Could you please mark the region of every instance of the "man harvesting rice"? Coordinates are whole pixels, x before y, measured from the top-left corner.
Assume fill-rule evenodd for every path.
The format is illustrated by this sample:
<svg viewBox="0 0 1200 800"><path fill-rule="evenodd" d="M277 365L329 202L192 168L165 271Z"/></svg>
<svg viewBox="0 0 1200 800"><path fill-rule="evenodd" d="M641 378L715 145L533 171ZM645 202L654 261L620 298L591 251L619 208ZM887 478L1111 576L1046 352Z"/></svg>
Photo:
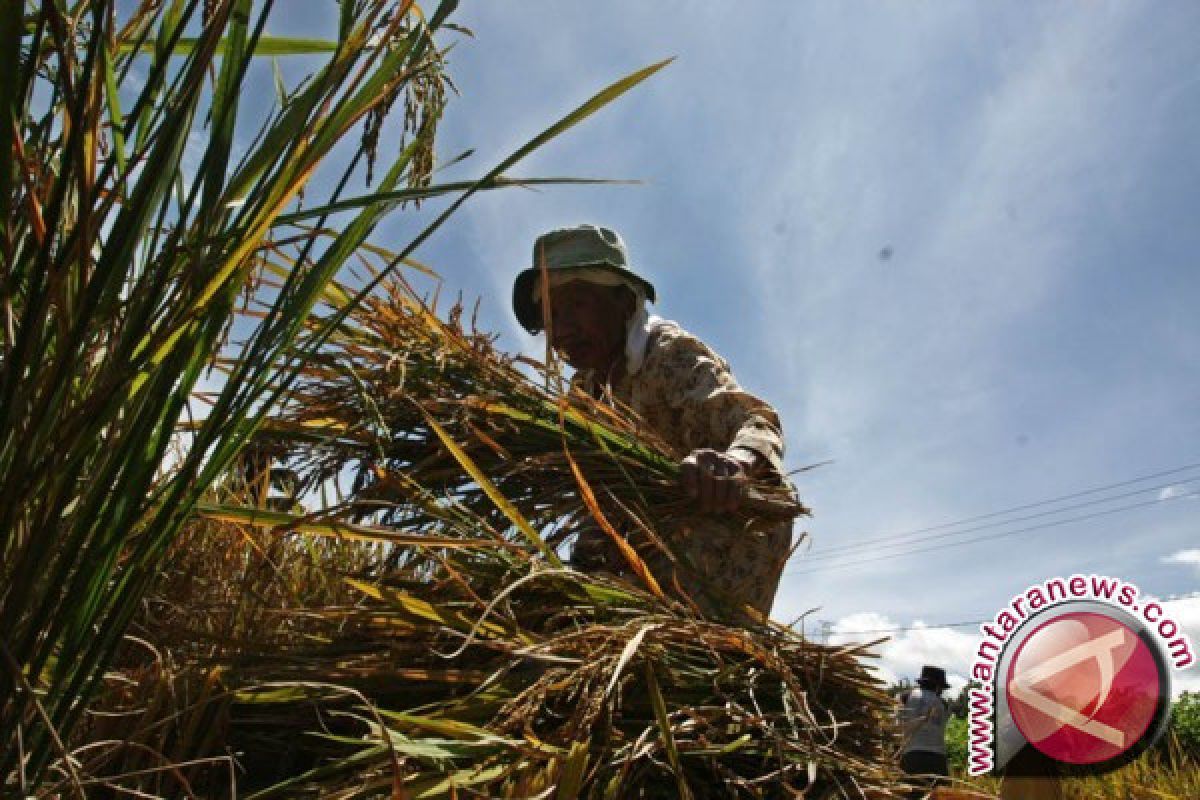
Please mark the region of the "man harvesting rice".
<svg viewBox="0 0 1200 800"><path fill-rule="evenodd" d="M618 235L607 228L585 225L548 232L534 242L534 266L516 276L513 297L514 312L522 325L533 334L548 328L549 342L576 371L571 384L600 400L628 404L663 440L681 455L682 486L705 515L671 541L678 563L657 551L642 554L647 565L663 587L681 586L707 615L728 616L744 603L765 614L770 610L791 543L791 520L783 521L765 531L745 531L726 513L738 509L751 479L785 480L782 467L784 445L778 416L771 406L739 387L724 359L676 323L648 314L645 305L656 298L653 285L630 270L625 246ZM622 572L624 562L605 534L599 531L579 537L571 561L581 568Z"/></svg>

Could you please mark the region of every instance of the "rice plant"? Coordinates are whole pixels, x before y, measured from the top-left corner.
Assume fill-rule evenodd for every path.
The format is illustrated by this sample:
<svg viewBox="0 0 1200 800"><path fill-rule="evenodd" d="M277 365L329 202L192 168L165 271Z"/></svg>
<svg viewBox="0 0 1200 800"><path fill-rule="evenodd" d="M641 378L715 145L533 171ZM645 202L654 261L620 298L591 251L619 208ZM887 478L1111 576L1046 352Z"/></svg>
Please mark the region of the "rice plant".
<svg viewBox="0 0 1200 800"><path fill-rule="evenodd" d="M0 775L5 793L61 783L60 790L84 797L94 787L82 766L103 747L77 751L76 728L97 692L174 540L274 407L286 398L301 367L372 288L330 294L331 281L360 249L384 216L407 202L450 194L454 198L379 274L391 273L475 191L503 186L502 171L655 71L654 66L615 83L472 183L440 186L433 182L433 142L447 94L441 36L456 3L444 2L428 12L405 0L343 0L335 34L328 41L279 39L266 34L276 3L245 0L48 0L5 4L0 12L0 46L9 59L0 88L0 137L11 152L0 172L0 314L0 587ZM300 85L280 88L273 104L246 90L255 55L320 54L324 62ZM210 409L173 460L167 456L201 377L217 363L228 368ZM266 300L234 342L230 330L246 297ZM349 153L328 181L313 178L338 147ZM381 135L393 106L404 111L400 134ZM315 308L325 310L322 326L300 337ZM369 187L357 195L364 171L376 173ZM282 274L273 288L261 282L274 269Z"/></svg>

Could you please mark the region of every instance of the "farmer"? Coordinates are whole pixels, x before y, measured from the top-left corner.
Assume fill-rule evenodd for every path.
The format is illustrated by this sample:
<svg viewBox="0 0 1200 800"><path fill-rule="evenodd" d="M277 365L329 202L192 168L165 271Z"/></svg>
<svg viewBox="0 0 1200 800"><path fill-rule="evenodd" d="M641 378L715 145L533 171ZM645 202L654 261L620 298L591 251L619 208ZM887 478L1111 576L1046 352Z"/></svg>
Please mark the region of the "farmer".
<svg viewBox="0 0 1200 800"><path fill-rule="evenodd" d="M904 739L901 751L901 767L908 775L934 776L931 783L936 784L938 777L945 777L949 775L945 741L945 730L949 715L947 705L940 694L949 687L944 669L927 665L922 667L921 674L917 681L918 687L902 695L900 699L902 704L898 714ZM912 797L924 796L924 791L915 791Z"/></svg>
<svg viewBox="0 0 1200 800"><path fill-rule="evenodd" d="M743 531L724 513L738 509L750 480L761 478L784 481L782 428L775 410L739 386L724 359L677 323L647 314L646 302L655 300L654 286L630 269L625 246L615 231L587 224L548 232L534 242L534 266L517 275L512 304L519 322L533 335L548 327L549 342L575 370L571 385L602 401L629 405L680 457L682 487L704 515L669 540L679 560L674 562L656 549L641 555L664 590L679 584L706 615L721 617L735 613L742 603L768 614L791 546L791 521L782 522L765 531ZM572 553L571 564L586 570L624 571L624 561L603 531L581 533ZM542 287L542 266L550 284ZM542 297L549 297L549 309L543 308Z"/></svg>

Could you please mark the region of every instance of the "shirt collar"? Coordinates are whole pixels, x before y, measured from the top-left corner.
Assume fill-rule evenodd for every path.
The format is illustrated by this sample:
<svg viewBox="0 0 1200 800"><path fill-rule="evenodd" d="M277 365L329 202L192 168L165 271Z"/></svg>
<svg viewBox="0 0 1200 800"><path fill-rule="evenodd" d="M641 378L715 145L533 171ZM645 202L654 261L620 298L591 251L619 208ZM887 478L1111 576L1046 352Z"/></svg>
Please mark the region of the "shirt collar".
<svg viewBox="0 0 1200 800"><path fill-rule="evenodd" d="M671 322L656 315L650 315L644 305L637 310L628 323L625 347L625 371L627 375L636 375L641 369L645 359L650 337L657 329Z"/></svg>

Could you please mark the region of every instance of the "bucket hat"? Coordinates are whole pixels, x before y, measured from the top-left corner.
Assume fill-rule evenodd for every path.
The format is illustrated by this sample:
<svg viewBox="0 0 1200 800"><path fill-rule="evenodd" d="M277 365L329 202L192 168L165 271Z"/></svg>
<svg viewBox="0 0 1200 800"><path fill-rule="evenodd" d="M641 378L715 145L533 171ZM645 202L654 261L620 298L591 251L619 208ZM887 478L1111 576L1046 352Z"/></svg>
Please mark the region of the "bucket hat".
<svg viewBox="0 0 1200 800"><path fill-rule="evenodd" d="M629 265L626 247L618 234L611 229L594 225L585 224L550 231L536 238L533 249L533 266L520 272L514 281L513 294L513 308L518 320L525 329L534 335L543 329L543 318L540 300L534 293L541 267L560 273L578 272L583 275L585 270L602 269L641 289L647 299L653 302L657 298L652 283L633 272Z"/></svg>
<svg viewBox="0 0 1200 800"><path fill-rule="evenodd" d="M926 665L922 667L918 682L928 683L940 690L950 688L947 682L945 670L934 666Z"/></svg>

